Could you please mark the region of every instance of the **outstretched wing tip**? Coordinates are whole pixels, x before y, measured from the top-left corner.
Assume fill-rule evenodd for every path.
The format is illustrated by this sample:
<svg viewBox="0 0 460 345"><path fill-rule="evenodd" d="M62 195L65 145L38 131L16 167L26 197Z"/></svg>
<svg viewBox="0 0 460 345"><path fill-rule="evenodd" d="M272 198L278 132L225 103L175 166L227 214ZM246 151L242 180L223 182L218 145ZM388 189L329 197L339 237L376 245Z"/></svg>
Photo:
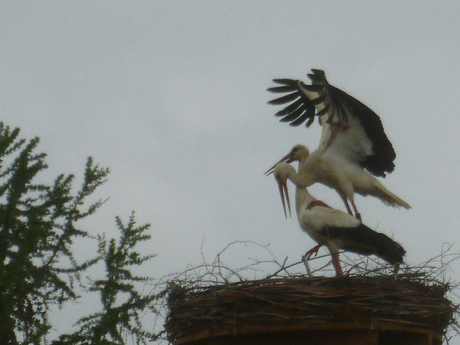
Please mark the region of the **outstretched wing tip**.
<svg viewBox="0 0 460 345"><path fill-rule="evenodd" d="M292 126L296 127L308 120L307 127L309 127L315 116L315 109L314 104L305 94L304 88L308 91L308 86L301 81L292 79L281 79L277 78L272 81L283 86L276 86L266 89L270 92L277 93L284 93L284 96L279 97L269 101L268 104L275 105L287 105L275 114L276 117L284 117L279 121L283 122L287 122Z"/></svg>
<svg viewBox="0 0 460 345"><path fill-rule="evenodd" d="M385 133L379 116L364 104L345 92L329 84L326 79L324 70L313 68L307 75L311 81L308 85L299 80L283 78L277 78L272 81L278 85L268 89L268 91L284 95L268 102L272 105L284 105L283 109L277 112L275 116L282 117L281 122L288 122L292 127L305 123L306 128L310 127L316 117L327 116L327 123L331 123L336 121L348 123L349 117L358 119L365 133L372 143L373 155L367 157L359 164L373 175L383 177L394 170L395 153L391 143Z"/></svg>

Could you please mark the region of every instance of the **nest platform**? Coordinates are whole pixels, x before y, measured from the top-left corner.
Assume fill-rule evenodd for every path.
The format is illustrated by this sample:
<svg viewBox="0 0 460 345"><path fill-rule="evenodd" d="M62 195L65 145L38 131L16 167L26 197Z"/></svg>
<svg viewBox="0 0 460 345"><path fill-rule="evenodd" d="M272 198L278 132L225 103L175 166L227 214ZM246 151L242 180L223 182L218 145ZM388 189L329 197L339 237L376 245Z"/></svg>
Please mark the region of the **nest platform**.
<svg viewBox="0 0 460 345"><path fill-rule="evenodd" d="M254 280L210 286L202 286L198 283L188 284L172 283L168 290L168 314L165 325L169 341L174 344L356 344L399 344L440 345L447 328L453 322L458 307L445 297L450 285L439 283L428 283L418 280L402 278L395 280L390 276L375 277L343 277L339 278L321 277L314 278L298 277Z"/></svg>

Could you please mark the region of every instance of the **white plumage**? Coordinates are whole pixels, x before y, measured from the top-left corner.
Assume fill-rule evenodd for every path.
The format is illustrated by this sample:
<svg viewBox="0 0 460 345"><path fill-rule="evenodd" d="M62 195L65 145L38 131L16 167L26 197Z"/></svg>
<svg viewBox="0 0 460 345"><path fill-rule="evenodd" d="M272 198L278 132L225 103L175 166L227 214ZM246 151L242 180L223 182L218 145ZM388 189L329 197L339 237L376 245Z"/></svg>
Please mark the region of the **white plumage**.
<svg viewBox="0 0 460 345"><path fill-rule="evenodd" d="M385 133L379 117L369 108L351 96L329 84L326 79L323 70L312 70L313 74L308 75L312 80L312 85L307 85L300 81L288 79L275 79L274 82L282 85L267 90L280 93L289 92L289 94L268 102L272 104L283 104L293 102L274 115L282 117L281 121L289 122L296 126L306 121L309 127L317 115L323 130L318 148L310 154L307 148L301 145L296 145L289 154L282 158L279 162L292 162L296 160L305 159L299 170L298 185L302 187L307 187L316 182L324 184L336 190L343 201L349 214L353 214L351 207L359 218L359 213L354 201L354 193L373 196L378 198L386 205L411 209L410 205L384 187L374 176L384 177L394 169L395 152Z"/></svg>
<svg viewBox="0 0 460 345"><path fill-rule="evenodd" d="M343 274L339 259L339 250L344 250L365 255L375 255L385 260L389 263L395 265L395 273L402 262L405 251L400 245L385 235L370 229L353 216L330 207L323 202L314 198L309 194L307 189L297 186L296 191L296 209L299 225L318 245L306 253L307 258L317 252L320 246L327 246L332 256L332 260L337 276L342 276ZM299 177L294 168L290 165L286 163L281 163L276 165L273 171L275 177L278 182L284 210L286 215L286 202L290 211L290 204L286 182L288 178L295 184Z"/></svg>

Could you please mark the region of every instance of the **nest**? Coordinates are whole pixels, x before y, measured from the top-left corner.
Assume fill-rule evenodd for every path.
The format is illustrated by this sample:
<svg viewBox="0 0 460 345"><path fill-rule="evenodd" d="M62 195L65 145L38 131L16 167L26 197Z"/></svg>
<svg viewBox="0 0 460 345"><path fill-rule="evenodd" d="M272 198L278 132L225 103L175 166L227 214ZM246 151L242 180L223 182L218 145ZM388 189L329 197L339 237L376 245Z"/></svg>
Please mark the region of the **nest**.
<svg viewBox="0 0 460 345"><path fill-rule="evenodd" d="M374 329L383 331L393 329L421 329L434 332L449 341L448 333L460 334L456 318L460 307L448 298L458 299L456 292L459 285L446 282L446 274L450 263L458 259L460 254L447 254L450 247L439 255L422 264L403 268L396 281L392 274L392 268L378 262L350 260L344 255L346 276L341 278L319 275L327 272L327 265L314 270L312 277L298 272L293 273L293 269L303 267L302 261L290 264L285 259L281 264L275 260L258 260L239 269L228 268L222 261L222 254L236 244L230 244L216 258L212 264L203 264L171 277L165 290L167 313L163 332L171 343L179 343L210 336L241 333L251 329L261 331L327 329L346 324L348 329ZM269 263L269 273L263 269ZM249 245L238 241L236 245ZM253 274L253 279L246 278Z"/></svg>
<svg viewBox="0 0 460 345"><path fill-rule="evenodd" d="M298 269L305 271L304 262L289 263L287 258L282 262L278 262L265 247L249 242L238 241L229 245L220 252L211 264L201 264L169 277L164 293L167 311L163 335L172 343L181 343L210 336L259 331L329 329L346 325L346 329L404 330L417 329L433 332L447 340L460 333L457 318L460 308L452 300L458 300L458 284L446 282L450 264L460 258L459 253L449 254L450 246L439 255L421 264L401 267L398 279L394 279L391 266L384 266L381 262L342 255L342 265L347 276L339 278L323 275L328 272L328 263L322 264L312 270L313 274L309 276L299 273ZM236 246L240 258L242 246L254 253L254 249L260 248L268 253L268 258L254 259L252 263L237 269L229 268L223 261L223 255ZM231 259L236 255L231 253Z"/></svg>
<svg viewBox="0 0 460 345"><path fill-rule="evenodd" d="M445 296L449 288L448 284L438 284L429 286L411 279L401 279L395 280L390 277L374 277L314 278L301 277L297 278L264 279L214 286L189 288L173 284L170 288L168 301L169 313L165 326L170 341L193 335L205 330L215 333L227 329L233 329L239 325L275 325L302 323L314 328L322 324L343 323L390 323L394 325L424 327L442 334L451 322L456 308Z"/></svg>

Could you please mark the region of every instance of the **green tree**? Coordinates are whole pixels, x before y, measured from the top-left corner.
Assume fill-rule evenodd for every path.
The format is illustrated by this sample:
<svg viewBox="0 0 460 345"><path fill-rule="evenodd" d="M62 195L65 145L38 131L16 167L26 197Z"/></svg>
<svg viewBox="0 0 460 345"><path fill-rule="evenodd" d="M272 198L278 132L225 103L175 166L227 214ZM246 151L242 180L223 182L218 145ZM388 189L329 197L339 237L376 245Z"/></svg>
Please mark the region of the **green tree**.
<svg viewBox="0 0 460 345"><path fill-rule="evenodd" d="M105 264L105 279L91 281L90 291L98 293L102 304L102 310L91 315L81 318L77 323L79 329L72 334L61 336L59 341L54 342L55 345L72 344L125 344L125 339L128 335L137 344L145 344L156 339L156 335L152 332L144 329L141 322L141 316L144 311L150 309L157 296L153 295L142 296L135 287L139 283L146 283L152 279L148 277L138 276L131 271L131 267L141 265L146 261L152 259L155 255L142 256L135 248L139 242L149 240L151 235L145 234L151 224L136 226L133 212L126 226L119 217L116 217L117 226L121 233L117 245L116 240L112 239L108 242L101 238L99 251L102 259Z"/></svg>
<svg viewBox="0 0 460 345"><path fill-rule="evenodd" d="M146 307L151 299L137 295L133 286L123 281L139 281L143 279L131 275L127 267L131 265L139 265L154 256L143 257L131 249L136 243L150 238L144 232L149 225L135 228L134 214L125 228L117 217L117 223L122 235L118 247L114 239L106 243L103 236L99 236L99 251L93 257L78 261L74 255L72 245L78 239L97 241L99 234L91 234L79 227L79 222L95 213L105 201L88 202L88 198L106 181L109 170L94 164L91 156L87 160L81 188L74 192L72 186L74 175L58 175L52 184L37 183L39 173L47 169L45 153L36 153L39 137L28 140L19 138L19 128L12 129L0 122L0 344L41 344L52 327L48 318L50 309L78 299L75 287L80 281L82 273L101 260L106 262L107 279L93 281L91 290L101 292L104 309L101 314L80 320L81 330L80 335L87 335L84 330L93 326L100 336L87 339L85 343L102 344L106 333L110 334L116 343L122 343L117 327L121 326L145 338L154 335L141 330L139 316L135 311ZM115 307L115 297L120 290L130 296L127 301Z"/></svg>

